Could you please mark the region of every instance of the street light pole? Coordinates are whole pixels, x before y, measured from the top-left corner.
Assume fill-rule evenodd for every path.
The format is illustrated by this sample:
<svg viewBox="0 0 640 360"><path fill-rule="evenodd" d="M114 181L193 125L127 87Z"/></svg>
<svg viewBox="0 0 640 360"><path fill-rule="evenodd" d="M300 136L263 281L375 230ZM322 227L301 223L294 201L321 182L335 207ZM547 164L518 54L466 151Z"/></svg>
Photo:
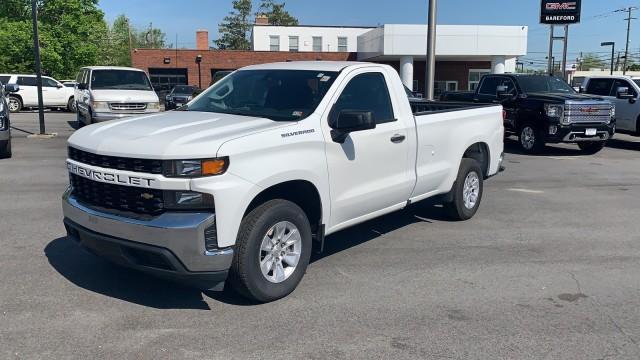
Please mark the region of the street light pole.
<svg viewBox="0 0 640 360"><path fill-rule="evenodd" d="M43 104L42 85L41 61L40 57L39 36L38 31L37 8L36 0L31 1L32 10L33 32L35 67L36 72L37 92L38 99L39 119L40 135L45 135L44 110Z"/></svg>
<svg viewBox="0 0 640 360"><path fill-rule="evenodd" d="M435 63L436 30L436 20L437 0L428 0L428 13L427 36L426 70L425 79L425 96L427 100L434 100Z"/></svg>
<svg viewBox="0 0 640 360"><path fill-rule="evenodd" d="M197 64L198 68L198 72L199 88L202 89L201 76L201 67L202 55L197 55L195 60Z"/></svg>
<svg viewBox="0 0 640 360"><path fill-rule="evenodd" d="M614 67L615 46L615 42L603 42L602 41L601 46L611 46L611 58L610 71L610 75L613 75Z"/></svg>

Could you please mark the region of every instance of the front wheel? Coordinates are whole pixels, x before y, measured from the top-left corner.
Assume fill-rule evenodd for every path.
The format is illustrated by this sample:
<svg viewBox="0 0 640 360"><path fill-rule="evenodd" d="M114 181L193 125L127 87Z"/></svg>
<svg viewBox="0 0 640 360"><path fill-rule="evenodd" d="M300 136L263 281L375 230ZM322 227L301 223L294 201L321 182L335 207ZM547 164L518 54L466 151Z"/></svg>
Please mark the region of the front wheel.
<svg viewBox="0 0 640 360"><path fill-rule="evenodd" d="M0 159L11 158L12 154L11 145L11 139L10 139L6 141L5 144L0 143Z"/></svg>
<svg viewBox="0 0 640 360"><path fill-rule="evenodd" d="M533 154L542 152L545 146L544 136L541 131L537 130L535 126L531 124L525 124L520 128L518 136L521 149L526 153Z"/></svg>
<svg viewBox="0 0 640 360"><path fill-rule="evenodd" d="M10 112L14 113L18 112L22 109L23 105L23 104L20 98L14 96L10 96L9 98L8 107Z"/></svg>
<svg viewBox="0 0 640 360"><path fill-rule="evenodd" d="M604 141L600 141L598 142L582 142L578 143L578 145L580 149L583 153L591 155L591 154L595 154L602 150L605 146L605 142Z"/></svg>
<svg viewBox="0 0 640 360"><path fill-rule="evenodd" d="M452 220L459 221L467 220L473 217L478 209L482 198L483 190L483 173L479 163L474 159L463 158L461 163L456 181L450 195L451 200L443 204L447 214Z"/></svg>
<svg viewBox="0 0 640 360"><path fill-rule="evenodd" d="M76 102L73 97L69 99L67 106L67 110L70 112L77 112L77 106Z"/></svg>
<svg viewBox="0 0 640 360"><path fill-rule="evenodd" d="M277 199L266 202L253 210L242 220L239 232L233 262L230 270L229 279L231 286L243 296L259 302L270 302L284 297L293 291L302 279L310 260L312 241L310 224L303 210L295 204L286 200Z"/></svg>

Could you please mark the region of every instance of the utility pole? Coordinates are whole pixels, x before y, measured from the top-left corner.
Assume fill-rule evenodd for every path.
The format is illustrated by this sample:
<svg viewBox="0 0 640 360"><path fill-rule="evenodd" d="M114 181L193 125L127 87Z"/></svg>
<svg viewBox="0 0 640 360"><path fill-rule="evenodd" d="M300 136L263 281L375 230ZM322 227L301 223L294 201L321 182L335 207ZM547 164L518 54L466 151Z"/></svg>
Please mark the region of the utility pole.
<svg viewBox="0 0 640 360"><path fill-rule="evenodd" d="M37 10L37 5L36 0L31 1L32 10L33 32L34 54L35 60L35 64L37 87L38 106L39 114L39 125L40 135L45 135L44 110L43 104L42 83L42 73L41 68L40 49L38 29Z"/></svg>
<svg viewBox="0 0 640 360"><path fill-rule="evenodd" d="M426 72L425 77L425 96L427 100L434 100L434 91L435 69L435 59L436 37L436 22L437 0L428 0L428 13L427 36Z"/></svg>
<svg viewBox="0 0 640 360"><path fill-rule="evenodd" d="M637 19L632 17L632 11L638 9L637 7L633 7L631 6L626 9L625 9L628 13L628 17L624 20L627 20L627 32L626 41L625 56L623 64L623 75L626 75L627 64L629 45L630 38L631 20L635 19Z"/></svg>

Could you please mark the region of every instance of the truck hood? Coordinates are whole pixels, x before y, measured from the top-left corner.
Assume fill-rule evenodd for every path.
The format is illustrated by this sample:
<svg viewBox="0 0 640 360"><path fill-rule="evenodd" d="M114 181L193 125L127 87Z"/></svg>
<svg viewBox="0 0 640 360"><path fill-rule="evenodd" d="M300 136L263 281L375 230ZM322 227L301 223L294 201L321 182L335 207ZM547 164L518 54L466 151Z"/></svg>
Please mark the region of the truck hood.
<svg viewBox="0 0 640 360"><path fill-rule="evenodd" d="M217 156L217 151L224 142L240 137L290 125L293 122L279 122L268 119L217 113L182 111L171 111L162 113L119 120L114 120L85 127L75 132L68 140L70 146L86 151L103 155L134 158L157 159L185 159L208 158Z"/></svg>
<svg viewBox="0 0 640 360"><path fill-rule="evenodd" d="M158 97L154 91L148 90L92 90L92 97L94 101L115 102L157 102L159 101Z"/></svg>
<svg viewBox="0 0 640 360"><path fill-rule="evenodd" d="M553 103L563 103L567 100L588 101L599 101L608 102L608 100L596 96L583 94L575 94L553 93L527 93L527 98L540 100Z"/></svg>

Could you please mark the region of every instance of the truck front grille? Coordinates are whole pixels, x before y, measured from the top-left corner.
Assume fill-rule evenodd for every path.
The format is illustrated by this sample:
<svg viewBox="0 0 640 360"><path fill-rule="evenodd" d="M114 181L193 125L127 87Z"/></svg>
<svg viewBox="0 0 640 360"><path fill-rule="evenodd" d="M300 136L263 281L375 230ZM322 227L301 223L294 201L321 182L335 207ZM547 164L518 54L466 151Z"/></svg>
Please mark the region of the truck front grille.
<svg viewBox="0 0 640 360"><path fill-rule="evenodd" d="M68 151L68 155L70 159L86 164L105 168L153 174L163 174L163 162L159 160L142 159L107 156L86 152L69 146Z"/></svg>
<svg viewBox="0 0 640 360"><path fill-rule="evenodd" d="M144 103L109 103L110 107L112 111L142 111L146 110L148 104Z"/></svg>
<svg viewBox="0 0 640 360"><path fill-rule="evenodd" d="M164 211L164 202L162 190L126 186L110 184L94 181L74 174L70 174L70 180L73 195L81 201L94 206L126 212L132 212L140 214L157 215Z"/></svg>
<svg viewBox="0 0 640 360"><path fill-rule="evenodd" d="M565 107L565 122L576 123L608 123L611 118L611 104L567 104Z"/></svg>

